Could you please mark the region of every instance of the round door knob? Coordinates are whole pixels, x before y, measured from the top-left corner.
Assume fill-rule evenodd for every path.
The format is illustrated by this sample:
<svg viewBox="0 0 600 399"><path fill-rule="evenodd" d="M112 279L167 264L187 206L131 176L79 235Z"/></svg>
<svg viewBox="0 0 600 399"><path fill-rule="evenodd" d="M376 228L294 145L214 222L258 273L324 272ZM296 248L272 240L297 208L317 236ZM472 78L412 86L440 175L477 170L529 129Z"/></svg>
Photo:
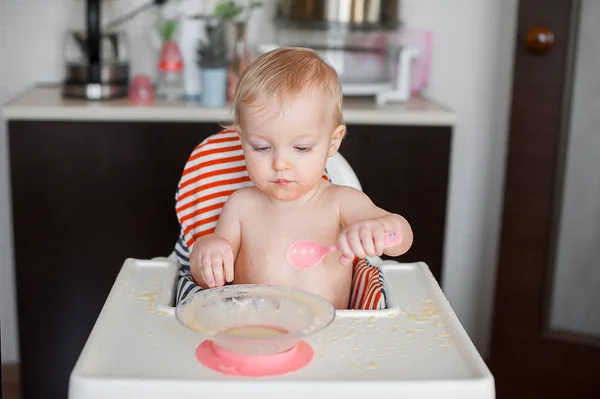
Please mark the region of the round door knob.
<svg viewBox="0 0 600 399"><path fill-rule="evenodd" d="M527 50L533 53L543 53L549 51L552 47L554 43L554 34L547 27L541 26L532 26L526 36L525 42L525 46Z"/></svg>

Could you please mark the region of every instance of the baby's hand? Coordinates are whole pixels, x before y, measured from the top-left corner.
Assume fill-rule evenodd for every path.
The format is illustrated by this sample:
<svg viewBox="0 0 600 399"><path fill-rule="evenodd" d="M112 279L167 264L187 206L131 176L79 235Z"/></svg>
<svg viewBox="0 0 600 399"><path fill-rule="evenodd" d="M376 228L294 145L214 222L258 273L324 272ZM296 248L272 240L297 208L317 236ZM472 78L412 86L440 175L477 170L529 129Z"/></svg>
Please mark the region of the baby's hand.
<svg viewBox="0 0 600 399"><path fill-rule="evenodd" d="M228 282L232 282L234 273L233 256L231 245L227 240L217 236L213 235L199 242L194 245L190 259L191 267L196 268L200 271L206 285L210 288L224 285L224 280Z"/></svg>
<svg viewBox="0 0 600 399"><path fill-rule="evenodd" d="M382 222L375 220L361 220L350 224L341 232L338 241L338 246L343 255L340 258L340 263L347 265L356 257L361 258L368 256L382 256L384 248L385 228Z"/></svg>

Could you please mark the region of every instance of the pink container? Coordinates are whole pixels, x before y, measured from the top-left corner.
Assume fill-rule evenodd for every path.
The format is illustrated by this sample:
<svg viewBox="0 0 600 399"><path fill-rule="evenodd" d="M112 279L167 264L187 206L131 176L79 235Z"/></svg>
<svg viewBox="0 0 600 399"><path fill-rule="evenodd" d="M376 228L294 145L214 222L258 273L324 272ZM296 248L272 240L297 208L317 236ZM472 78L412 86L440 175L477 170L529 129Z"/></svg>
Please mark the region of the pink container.
<svg viewBox="0 0 600 399"><path fill-rule="evenodd" d="M414 94L419 92L426 88L428 84L430 75L432 55L432 31L409 27L405 27L400 31L399 44L416 48L419 52L419 56L413 60L411 70L411 93Z"/></svg>
<svg viewBox="0 0 600 399"><path fill-rule="evenodd" d="M150 105L154 104L156 96L154 86L149 76L145 75L136 75L132 81L129 87L128 96L130 103L137 105Z"/></svg>

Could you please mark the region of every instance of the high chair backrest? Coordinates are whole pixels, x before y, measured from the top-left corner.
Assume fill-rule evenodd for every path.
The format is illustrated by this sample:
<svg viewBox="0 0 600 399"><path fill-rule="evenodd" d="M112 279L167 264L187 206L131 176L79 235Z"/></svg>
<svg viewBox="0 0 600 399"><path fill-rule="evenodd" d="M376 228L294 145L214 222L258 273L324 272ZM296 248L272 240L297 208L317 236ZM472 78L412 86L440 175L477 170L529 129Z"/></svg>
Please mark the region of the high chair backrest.
<svg viewBox="0 0 600 399"><path fill-rule="evenodd" d="M224 130L204 140L194 149L185 166L176 193L176 213L181 228L181 232L175 248L176 257L184 272L189 271L189 250L197 238L213 232L224 204L230 194L239 189L253 184L248 177L241 142L236 132L232 130ZM356 259L354 263L351 306L356 309L376 309L385 307L385 294L382 275L378 269L365 261ZM323 178L331 180L335 184L349 186L362 190L357 177L351 167L341 154L337 153L327 161L326 168Z"/></svg>

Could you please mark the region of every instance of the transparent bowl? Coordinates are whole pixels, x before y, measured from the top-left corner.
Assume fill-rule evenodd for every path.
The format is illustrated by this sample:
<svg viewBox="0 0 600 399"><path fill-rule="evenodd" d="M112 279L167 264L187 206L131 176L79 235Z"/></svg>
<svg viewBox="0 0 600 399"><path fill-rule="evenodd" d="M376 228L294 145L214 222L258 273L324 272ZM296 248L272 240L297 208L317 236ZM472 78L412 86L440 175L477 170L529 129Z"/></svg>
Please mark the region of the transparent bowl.
<svg viewBox="0 0 600 399"><path fill-rule="evenodd" d="M228 352L246 355L262 355L282 353L292 348L300 341L326 328L335 319L335 307L327 300L317 295L301 290L277 286L247 284L249 285L234 285L204 290L182 301L176 308L176 317L183 325L213 341L218 347Z"/></svg>

